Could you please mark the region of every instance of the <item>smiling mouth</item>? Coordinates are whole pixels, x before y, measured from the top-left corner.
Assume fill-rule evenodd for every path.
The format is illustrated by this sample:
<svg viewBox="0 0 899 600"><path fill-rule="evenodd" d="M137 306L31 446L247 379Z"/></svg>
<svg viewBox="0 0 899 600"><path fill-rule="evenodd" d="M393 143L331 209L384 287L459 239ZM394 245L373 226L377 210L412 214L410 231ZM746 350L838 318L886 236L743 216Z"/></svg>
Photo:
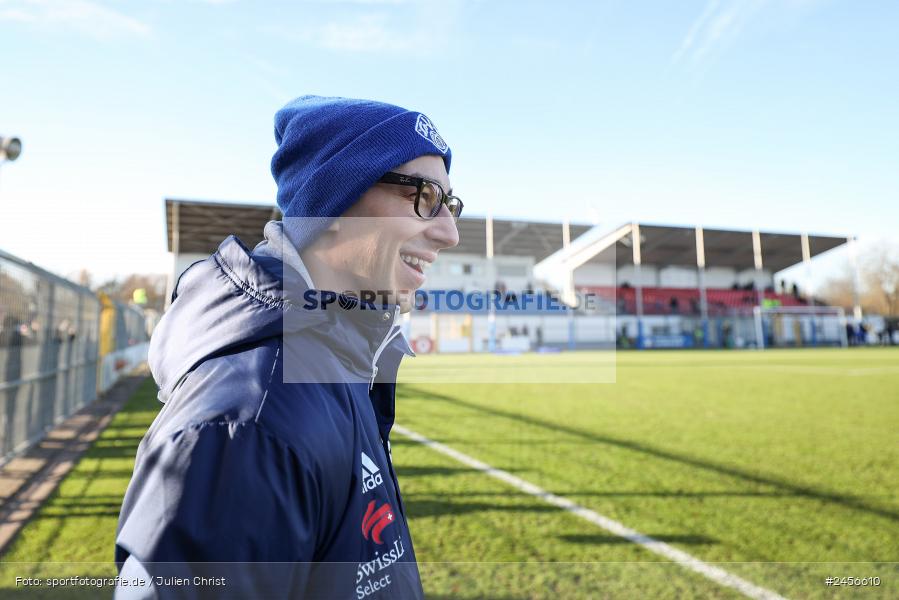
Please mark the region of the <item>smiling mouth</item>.
<svg viewBox="0 0 899 600"><path fill-rule="evenodd" d="M422 274L431 266L431 262L422 257L410 254L400 253L401 260L408 266L414 270Z"/></svg>

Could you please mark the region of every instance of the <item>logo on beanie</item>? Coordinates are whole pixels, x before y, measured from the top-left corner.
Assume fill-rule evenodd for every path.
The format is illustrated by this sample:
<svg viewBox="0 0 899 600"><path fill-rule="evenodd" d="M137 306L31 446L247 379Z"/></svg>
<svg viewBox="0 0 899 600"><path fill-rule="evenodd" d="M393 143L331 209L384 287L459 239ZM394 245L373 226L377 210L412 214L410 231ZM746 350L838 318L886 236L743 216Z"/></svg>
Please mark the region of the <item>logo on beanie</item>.
<svg viewBox="0 0 899 600"><path fill-rule="evenodd" d="M415 126L416 132L429 141L442 153L446 153L448 146L438 132L436 128L430 120L424 114L419 114Z"/></svg>

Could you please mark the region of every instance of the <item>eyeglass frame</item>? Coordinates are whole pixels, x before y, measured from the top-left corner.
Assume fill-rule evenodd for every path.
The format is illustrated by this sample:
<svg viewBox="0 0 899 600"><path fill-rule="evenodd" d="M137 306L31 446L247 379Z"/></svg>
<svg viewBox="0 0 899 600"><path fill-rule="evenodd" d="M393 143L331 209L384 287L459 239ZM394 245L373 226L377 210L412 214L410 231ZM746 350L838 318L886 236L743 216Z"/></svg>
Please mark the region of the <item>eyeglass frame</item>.
<svg viewBox="0 0 899 600"><path fill-rule="evenodd" d="M425 220L430 220L436 217L440 212L443 205L446 205L448 210L455 221L461 216L464 205L463 201L457 196L446 193L440 183L431 179L418 176L404 174L392 171L388 171L379 178L378 182L383 183L399 185L403 185L416 188L416 195L414 203L414 208L416 215ZM425 183L429 183L435 186L441 195L439 201L435 204L436 208L431 215L425 216L420 213L419 209L421 194ZM456 200L458 203L458 213L454 216L449 205L450 200Z"/></svg>

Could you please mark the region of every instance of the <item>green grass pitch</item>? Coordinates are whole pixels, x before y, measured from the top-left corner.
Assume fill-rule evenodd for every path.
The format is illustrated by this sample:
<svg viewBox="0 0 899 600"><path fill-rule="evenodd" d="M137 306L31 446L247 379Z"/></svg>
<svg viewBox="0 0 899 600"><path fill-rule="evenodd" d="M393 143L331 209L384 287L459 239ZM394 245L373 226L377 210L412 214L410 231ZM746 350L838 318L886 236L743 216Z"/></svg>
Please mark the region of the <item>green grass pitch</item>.
<svg viewBox="0 0 899 600"><path fill-rule="evenodd" d="M766 589L790 598L897 597L899 586L899 349L825 349L755 352L618 352L615 384L428 384L425 377L398 389L397 423L525 480ZM426 591L432 598L707 598L744 597L569 513L397 434L391 445ZM137 444L158 409L153 384L147 381L31 523L27 525L0 567L0 595L12 588L11 578L37 572L57 574L114 574L111 559L118 508L128 480ZM404 366L404 374L478 368L479 356L419 356ZM879 587L826 587L827 577L881 577ZM489 357L528 370L532 355ZM561 359L589 365L591 353L563 354Z"/></svg>

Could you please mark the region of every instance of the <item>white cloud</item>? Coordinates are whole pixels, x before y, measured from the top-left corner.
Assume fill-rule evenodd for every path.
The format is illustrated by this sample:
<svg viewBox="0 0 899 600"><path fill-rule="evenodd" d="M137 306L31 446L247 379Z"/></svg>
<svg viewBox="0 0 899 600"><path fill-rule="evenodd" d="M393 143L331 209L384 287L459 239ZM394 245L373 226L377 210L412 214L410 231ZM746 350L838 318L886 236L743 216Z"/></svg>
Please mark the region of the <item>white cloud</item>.
<svg viewBox="0 0 899 600"><path fill-rule="evenodd" d="M767 0L708 0L700 15L694 22L678 49L672 57L673 63L688 59L698 63L715 48L737 37L744 26L767 2Z"/></svg>
<svg viewBox="0 0 899 600"><path fill-rule="evenodd" d="M259 88L275 101L282 104L294 97L279 83L290 79L290 72L286 69L278 66L262 58L248 55L244 57L249 71L249 75L256 83Z"/></svg>
<svg viewBox="0 0 899 600"><path fill-rule="evenodd" d="M6 8L0 9L0 21L7 21L30 22L34 21L35 19L34 15L25 10L14 7L12 8Z"/></svg>
<svg viewBox="0 0 899 600"><path fill-rule="evenodd" d="M5 0L0 3L0 21L14 21L48 28L75 30L93 37L104 38L120 35L134 35L143 37L150 36L151 28L147 24L135 18L90 0Z"/></svg>
<svg viewBox="0 0 899 600"><path fill-rule="evenodd" d="M282 26L265 28L288 39L331 50L350 52L367 52L406 51L415 48L426 49L427 45L423 33L409 33L407 29L402 31L391 28L386 15L368 14L343 19L333 20L319 25L287 28Z"/></svg>
<svg viewBox="0 0 899 600"><path fill-rule="evenodd" d="M736 40L747 25L755 23L757 28L770 29L773 24L779 27L791 28L801 24L808 14L832 0L707 0L700 14L691 26L677 50L672 56L672 63L688 61L697 64Z"/></svg>
<svg viewBox="0 0 899 600"><path fill-rule="evenodd" d="M331 22L314 31L313 36L318 44L328 49L350 51L400 51L413 48L422 41L415 36L401 35L389 29L384 17L377 15L364 15L351 21L341 22Z"/></svg>
<svg viewBox="0 0 899 600"><path fill-rule="evenodd" d="M410 0L300 0L301 3L312 4L329 4L333 5L348 4L373 5L398 5L410 3Z"/></svg>
<svg viewBox="0 0 899 600"><path fill-rule="evenodd" d="M457 0L445 0L441 2L410 2L411 9L399 15L395 11L389 12L353 14L354 10L343 11L346 16L329 20L319 24L288 27L282 24L263 27L266 33L277 35L285 39L331 50L347 52L384 53L414 51L420 55L439 51L448 45L462 4ZM399 4L405 0L349 0L353 4Z"/></svg>

